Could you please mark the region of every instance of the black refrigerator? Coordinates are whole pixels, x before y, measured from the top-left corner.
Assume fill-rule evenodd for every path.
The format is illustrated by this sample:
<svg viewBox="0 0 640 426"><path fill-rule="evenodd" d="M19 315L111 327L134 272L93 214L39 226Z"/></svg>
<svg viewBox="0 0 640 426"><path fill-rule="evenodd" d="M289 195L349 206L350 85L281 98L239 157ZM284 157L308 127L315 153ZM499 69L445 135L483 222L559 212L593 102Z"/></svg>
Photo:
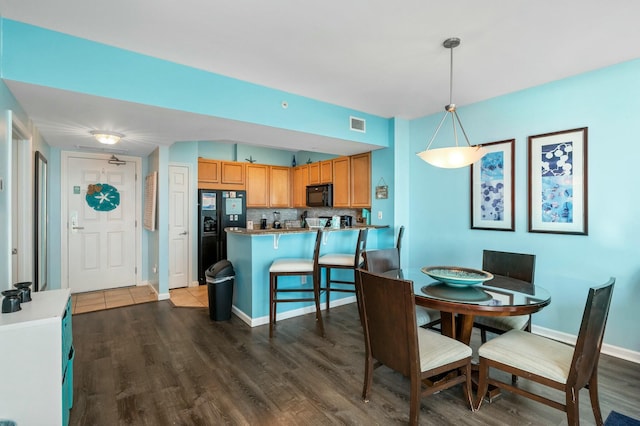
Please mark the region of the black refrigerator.
<svg viewBox="0 0 640 426"><path fill-rule="evenodd" d="M227 253L227 239L224 231L225 227L246 227L246 191L211 190L199 189L198 194L198 215L199 219L198 248L198 280L201 285L206 284L205 271L213 264L222 259L226 259Z"/></svg>

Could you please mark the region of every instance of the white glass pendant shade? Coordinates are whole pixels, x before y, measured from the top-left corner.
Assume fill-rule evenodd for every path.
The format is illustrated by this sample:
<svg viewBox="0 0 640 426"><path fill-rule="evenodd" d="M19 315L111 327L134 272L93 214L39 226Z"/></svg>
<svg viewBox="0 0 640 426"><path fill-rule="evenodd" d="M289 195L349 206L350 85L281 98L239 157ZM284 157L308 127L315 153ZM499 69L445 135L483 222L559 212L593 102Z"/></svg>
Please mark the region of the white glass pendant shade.
<svg viewBox="0 0 640 426"><path fill-rule="evenodd" d="M481 146L468 146L466 147L454 147L431 149L423 151L417 154L424 161L436 167L445 168L458 168L470 165L481 159L485 153Z"/></svg>

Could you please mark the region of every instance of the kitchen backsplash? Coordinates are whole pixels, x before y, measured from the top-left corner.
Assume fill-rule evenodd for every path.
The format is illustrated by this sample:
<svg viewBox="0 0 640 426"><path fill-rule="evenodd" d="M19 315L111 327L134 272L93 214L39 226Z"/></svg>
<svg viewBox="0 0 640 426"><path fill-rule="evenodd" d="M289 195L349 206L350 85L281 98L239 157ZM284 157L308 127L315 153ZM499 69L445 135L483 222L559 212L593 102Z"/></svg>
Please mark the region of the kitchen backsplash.
<svg viewBox="0 0 640 426"><path fill-rule="evenodd" d="M292 209L288 208L280 209L275 208L265 209L263 208L257 209L247 208L247 221L253 221L254 227L258 228L263 214L264 214L267 220L268 227L271 227L274 220L274 212L280 212L280 222L284 224L287 221L293 221L300 220L304 211L307 211L307 217L316 217L325 216L330 217L334 215L348 215L353 216L354 224L357 217L361 217L361 209L318 208Z"/></svg>

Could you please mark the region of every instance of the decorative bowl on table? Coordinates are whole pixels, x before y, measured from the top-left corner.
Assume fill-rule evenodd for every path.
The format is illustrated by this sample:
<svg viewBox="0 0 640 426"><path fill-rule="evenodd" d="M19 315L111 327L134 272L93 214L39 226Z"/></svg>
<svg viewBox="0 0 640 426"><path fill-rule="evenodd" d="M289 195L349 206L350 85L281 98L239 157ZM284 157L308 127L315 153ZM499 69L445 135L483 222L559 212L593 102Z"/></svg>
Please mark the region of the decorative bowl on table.
<svg viewBox="0 0 640 426"><path fill-rule="evenodd" d="M446 266L433 266L431 267L425 267L421 268L421 271L432 278L438 281L454 287L464 287L477 285L485 281L493 279L494 275L486 271L462 267Z"/></svg>

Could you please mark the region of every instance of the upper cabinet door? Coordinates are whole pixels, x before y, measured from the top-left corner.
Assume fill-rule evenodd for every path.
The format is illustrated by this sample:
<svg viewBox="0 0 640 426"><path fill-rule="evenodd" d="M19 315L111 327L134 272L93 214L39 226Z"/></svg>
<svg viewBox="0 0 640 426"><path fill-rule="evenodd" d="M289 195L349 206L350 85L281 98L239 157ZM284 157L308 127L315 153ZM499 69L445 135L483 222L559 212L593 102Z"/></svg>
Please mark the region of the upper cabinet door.
<svg viewBox="0 0 640 426"><path fill-rule="evenodd" d="M269 166L257 164L246 164L246 173L247 207L268 207L269 197Z"/></svg>
<svg viewBox="0 0 640 426"><path fill-rule="evenodd" d="M198 158L198 182L216 183L220 183L220 160L215 160L206 159Z"/></svg>
<svg viewBox="0 0 640 426"><path fill-rule="evenodd" d="M354 155L350 157L351 187L351 192L350 197L351 203L351 207L362 208L369 208L371 205L371 194L372 190L371 185L371 153L368 152L363 154Z"/></svg>
<svg viewBox="0 0 640 426"><path fill-rule="evenodd" d="M333 183L333 160L326 160L320 162L320 183Z"/></svg>
<svg viewBox="0 0 640 426"><path fill-rule="evenodd" d="M269 181L269 203L270 207L291 207L291 167L274 166L270 166Z"/></svg>
<svg viewBox="0 0 640 426"><path fill-rule="evenodd" d="M313 185L320 184L321 182L320 167L321 163L320 162L317 162L309 164L309 176L308 183L309 185Z"/></svg>
<svg viewBox="0 0 640 426"><path fill-rule="evenodd" d="M245 186L245 164L240 162L233 162L221 161L221 183L226 184L235 184Z"/></svg>
<svg viewBox="0 0 640 426"><path fill-rule="evenodd" d="M302 166L294 167L292 171L293 175L292 179L293 183L292 185L293 189L293 207L306 207L306 186L310 183L308 182L309 176L309 165L304 165Z"/></svg>
<svg viewBox="0 0 640 426"><path fill-rule="evenodd" d="M333 160L333 207L350 207L350 157L338 157Z"/></svg>

